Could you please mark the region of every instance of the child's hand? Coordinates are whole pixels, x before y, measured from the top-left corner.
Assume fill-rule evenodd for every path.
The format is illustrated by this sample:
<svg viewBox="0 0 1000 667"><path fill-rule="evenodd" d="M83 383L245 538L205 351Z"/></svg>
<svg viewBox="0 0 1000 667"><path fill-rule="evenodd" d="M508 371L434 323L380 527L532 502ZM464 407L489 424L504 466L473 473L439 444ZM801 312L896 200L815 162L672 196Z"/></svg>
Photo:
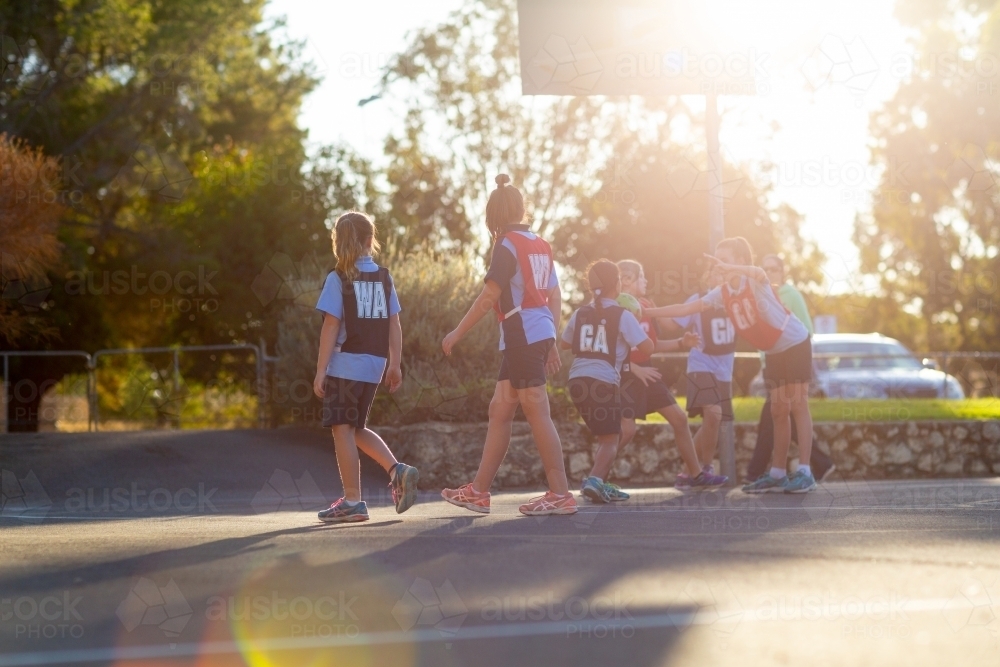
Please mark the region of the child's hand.
<svg viewBox="0 0 1000 667"><path fill-rule="evenodd" d="M394 393L402 384L402 375L400 367L398 366L390 366L386 373L385 382L387 385L390 393Z"/></svg>
<svg viewBox="0 0 1000 667"><path fill-rule="evenodd" d="M681 345L687 349L700 348L702 347L702 340L700 335L692 331L687 331L681 339Z"/></svg>
<svg viewBox="0 0 1000 667"><path fill-rule="evenodd" d="M453 348L459 341L461 337L455 330L446 335L442 343L442 348L446 356L450 356Z"/></svg>
<svg viewBox="0 0 1000 667"><path fill-rule="evenodd" d="M646 387L652 382L662 379L662 375L659 371L652 367L634 365L630 367L630 370Z"/></svg>
<svg viewBox="0 0 1000 667"><path fill-rule="evenodd" d="M313 387L315 395L320 398L324 398L325 394L324 386L326 374L325 371L317 371L316 375L314 379Z"/></svg>
<svg viewBox="0 0 1000 667"><path fill-rule="evenodd" d="M549 349L548 358L546 362L546 374L553 375L558 372L561 367L561 359L556 345L554 345Z"/></svg>

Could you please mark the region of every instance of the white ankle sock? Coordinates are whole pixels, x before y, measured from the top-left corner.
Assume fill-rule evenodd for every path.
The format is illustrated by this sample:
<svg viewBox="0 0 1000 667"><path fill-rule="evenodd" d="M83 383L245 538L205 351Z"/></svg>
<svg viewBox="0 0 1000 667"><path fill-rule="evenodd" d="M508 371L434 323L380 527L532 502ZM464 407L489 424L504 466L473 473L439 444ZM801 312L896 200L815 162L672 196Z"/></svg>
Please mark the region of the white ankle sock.
<svg viewBox="0 0 1000 667"><path fill-rule="evenodd" d="M787 474L785 470L781 468L776 467L772 467L769 473L770 477L774 479L781 479L787 476Z"/></svg>
<svg viewBox="0 0 1000 667"><path fill-rule="evenodd" d="M807 465L799 464L797 467L797 471L806 473L810 476L812 476L811 466Z"/></svg>
<svg viewBox="0 0 1000 667"><path fill-rule="evenodd" d="M343 502L343 504L347 506L348 508L352 508L356 506L356 505L362 501L358 500L360 501L350 501L345 498Z"/></svg>

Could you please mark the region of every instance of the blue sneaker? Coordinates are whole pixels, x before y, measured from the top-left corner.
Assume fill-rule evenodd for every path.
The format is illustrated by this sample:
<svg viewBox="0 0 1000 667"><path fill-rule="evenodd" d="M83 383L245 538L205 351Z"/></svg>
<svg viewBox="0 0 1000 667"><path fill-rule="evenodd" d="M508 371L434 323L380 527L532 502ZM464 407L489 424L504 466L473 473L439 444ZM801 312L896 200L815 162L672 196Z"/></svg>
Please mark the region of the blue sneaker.
<svg viewBox="0 0 1000 667"><path fill-rule="evenodd" d="M603 483L598 480L598 478L592 476L586 478L583 482L581 488L581 493L592 502L602 504L610 502L610 498L605 488Z"/></svg>
<svg viewBox="0 0 1000 667"><path fill-rule="evenodd" d="M621 490L621 488L616 484L605 482L603 486L609 499L612 501L624 501L630 499L630 494Z"/></svg>
<svg viewBox="0 0 1000 667"><path fill-rule="evenodd" d="M390 483L391 494L397 514L400 514L408 510L416 500L419 475L417 468L398 462L396 466L395 476Z"/></svg>
<svg viewBox="0 0 1000 667"><path fill-rule="evenodd" d="M786 479L783 489L784 493L808 493L816 488L816 482L812 475L800 470L795 473Z"/></svg>
<svg viewBox="0 0 1000 667"><path fill-rule="evenodd" d="M329 508L318 513L318 517L321 521L330 523L349 522L361 522L369 520L367 506L364 501L360 501L353 506L347 506L344 498L340 498L332 504Z"/></svg>
<svg viewBox="0 0 1000 667"><path fill-rule="evenodd" d="M784 492L788 477L783 477L779 479L773 479L767 471L756 480L743 486L741 490L745 493L757 494L762 493L780 493Z"/></svg>

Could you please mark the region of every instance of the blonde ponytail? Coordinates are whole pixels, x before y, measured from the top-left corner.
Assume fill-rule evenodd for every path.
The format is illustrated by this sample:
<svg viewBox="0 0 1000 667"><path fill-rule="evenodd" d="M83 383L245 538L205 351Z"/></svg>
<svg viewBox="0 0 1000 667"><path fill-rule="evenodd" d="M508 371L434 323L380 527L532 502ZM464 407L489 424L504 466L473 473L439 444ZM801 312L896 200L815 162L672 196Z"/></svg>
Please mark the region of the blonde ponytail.
<svg viewBox="0 0 1000 667"><path fill-rule="evenodd" d="M356 264L357 259L368 254L375 256L381 249L376 237L376 228L374 223L366 214L355 211L342 214L335 223L332 238L332 248L338 273L349 281L353 281L359 273Z"/></svg>

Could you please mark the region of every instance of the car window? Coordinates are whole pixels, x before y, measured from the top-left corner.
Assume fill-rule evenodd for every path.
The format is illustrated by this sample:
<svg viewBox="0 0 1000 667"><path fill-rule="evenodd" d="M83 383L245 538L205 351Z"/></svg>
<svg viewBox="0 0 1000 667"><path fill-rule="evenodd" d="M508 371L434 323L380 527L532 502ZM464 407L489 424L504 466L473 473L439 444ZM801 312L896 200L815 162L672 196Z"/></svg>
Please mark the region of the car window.
<svg viewBox="0 0 1000 667"><path fill-rule="evenodd" d="M831 341L814 343L814 352L816 367L821 370L886 369L898 368L917 369L922 368L922 363L908 350L899 343L855 342L841 342Z"/></svg>

